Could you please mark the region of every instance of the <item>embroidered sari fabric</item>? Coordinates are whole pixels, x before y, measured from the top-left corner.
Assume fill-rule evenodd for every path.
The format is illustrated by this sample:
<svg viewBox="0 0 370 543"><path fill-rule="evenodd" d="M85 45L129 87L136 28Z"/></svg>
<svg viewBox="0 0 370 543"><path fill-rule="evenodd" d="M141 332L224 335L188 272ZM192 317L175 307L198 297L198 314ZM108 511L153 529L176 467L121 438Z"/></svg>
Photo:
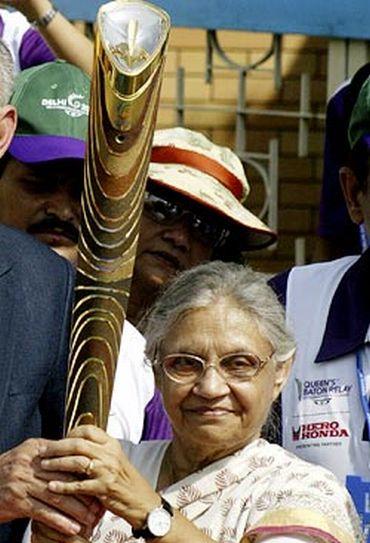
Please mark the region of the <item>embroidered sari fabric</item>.
<svg viewBox="0 0 370 543"><path fill-rule="evenodd" d="M306 536L315 540L333 543L363 542L358 518L350 497L346 490L328 470L304 461L276 445L272 445L260 438L236 453L213 463L165 489L161 494L186 517L215 541L222 543L252 542L256 537L282 534ZM130 445L126 451L130 460L155 488L162 459L169 442L147 442L136 446ZM122 543L138 541L131 537L131 527L122 519L107 512L91 540L95 543Z"/></svg>

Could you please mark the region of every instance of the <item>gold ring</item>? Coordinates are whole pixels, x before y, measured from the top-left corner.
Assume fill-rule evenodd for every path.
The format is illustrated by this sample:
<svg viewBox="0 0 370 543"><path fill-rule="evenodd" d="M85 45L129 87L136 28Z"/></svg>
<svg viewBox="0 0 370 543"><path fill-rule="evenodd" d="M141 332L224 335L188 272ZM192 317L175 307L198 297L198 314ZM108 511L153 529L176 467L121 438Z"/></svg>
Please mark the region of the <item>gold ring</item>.
<svg viewBox="0 0 370 543"><path fill-rule="evenodd" d="M88 477L91 476L94 466L94 460L92 459L91 458L88 464L85 469L85 473Z"/></svg>

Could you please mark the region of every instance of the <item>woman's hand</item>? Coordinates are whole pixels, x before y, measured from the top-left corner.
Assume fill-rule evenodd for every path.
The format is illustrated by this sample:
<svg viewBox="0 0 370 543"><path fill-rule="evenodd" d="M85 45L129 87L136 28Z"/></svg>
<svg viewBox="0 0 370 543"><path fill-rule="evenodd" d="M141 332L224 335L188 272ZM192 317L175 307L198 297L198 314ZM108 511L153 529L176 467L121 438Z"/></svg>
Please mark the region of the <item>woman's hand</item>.
<svg viewBox="0 0 370 543"><path fill-rule="evenodd" d="M51 481L48 485L50 491L57 494L72 495L84 494L97 497L102 503L106 509L123 518L135 528L139 528L144 525L148 512L161 505L161 499L148 483L130 463L124 454L118 441L110 437L103 431L93 426L82 426L73 430L66 439L55 442L49 442L41 452L41 467L46 470L67 472L77 474L80 480L72 482Z"/></svg>
<svg viewBox="0 0 370 543"><path fill-rule="evenodd" d="M60 474L42 470L39 455L41 450L46 447L49 442L43 439L30 439L0 456L0 522L5 522L19 518L28 517L39 521L67 535L76 534L82 530L85 524L92 527L100 517L100 506L91 498L77 499L71 496L62 498L48 489L48 482L52 479L71 480L71 476L67 474Z"/></svg>

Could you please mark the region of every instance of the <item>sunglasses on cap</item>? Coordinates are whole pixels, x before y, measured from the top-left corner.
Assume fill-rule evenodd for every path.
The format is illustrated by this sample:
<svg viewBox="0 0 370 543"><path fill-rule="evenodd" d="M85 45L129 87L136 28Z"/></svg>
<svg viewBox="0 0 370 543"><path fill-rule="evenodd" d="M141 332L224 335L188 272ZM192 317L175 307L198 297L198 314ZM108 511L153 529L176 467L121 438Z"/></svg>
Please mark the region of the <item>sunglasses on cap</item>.
<svg viewBox="0 0 370 543"><path fill-rule="evenodd" d="M230 234L230 230L217 223L217 218L210 217L205 214L191 211L184 209L183 205L173 202L162 196L159 196L147 191L144 200L144 210L145 214L158 224L171 225L180 220L186 220L189 229L193 237L214 249L223 246Z"/></svg>

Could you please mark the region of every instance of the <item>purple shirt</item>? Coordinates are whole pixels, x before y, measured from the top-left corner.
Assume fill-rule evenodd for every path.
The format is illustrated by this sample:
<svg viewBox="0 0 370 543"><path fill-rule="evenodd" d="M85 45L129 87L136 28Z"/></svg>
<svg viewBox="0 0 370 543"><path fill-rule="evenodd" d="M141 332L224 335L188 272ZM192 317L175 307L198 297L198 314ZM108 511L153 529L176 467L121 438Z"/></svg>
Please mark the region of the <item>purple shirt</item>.
<svg viewBox="0 0 370 543"><path fill-rule="evenodd" d="M144 426L142 437L141 440L154 440L171 439L173 434L170 422L164 409L161 394L157 388L153 397L147 405L145 409Z"/></svg>

